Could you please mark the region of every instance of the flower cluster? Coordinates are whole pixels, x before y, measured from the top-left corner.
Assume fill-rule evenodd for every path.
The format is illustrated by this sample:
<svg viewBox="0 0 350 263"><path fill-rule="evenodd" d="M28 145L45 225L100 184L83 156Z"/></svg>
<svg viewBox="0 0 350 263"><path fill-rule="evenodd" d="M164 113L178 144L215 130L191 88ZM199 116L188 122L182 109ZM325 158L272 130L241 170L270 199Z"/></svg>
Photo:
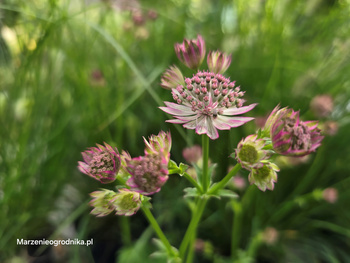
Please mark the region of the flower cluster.
<svg viewBox="0 0 350 263"><path fill-rule="evenodd" d="M84 162L79 162L78 168L82 172L103 183L110 183L114 181L119 177L121 181L126 181L125 188L121 189L116 192L104 189L90 193L94 199L89 203L94 207L91 213L98 216L104 216L110 214L113 210L118 215L132 215L141 207L141 203L143 199L143 195L151 195L159 191L168 179L168 163L170 159L171 139L170 132L166 133L162 131L157 135L152 135L148 141L144 138L145 146L145 155L133 158L124 150L120 155L118 150L105 143L105 146L98 145L89 149L82 153Z"/></svg>
<svg viewBox="0 0 350 263"><path fill-rule="evenodd" d="M253 109L256 105L243 106L245 101L243 98L245 92L240 90L240 86L235 86L235 82L222 75L230 65L231 61L231 57L219 51L214 52L210 51L207 60L209 71L199 71L191 77L184 78L180 70L176 66L172 67L165 72L161 81L161 86L167 89L171 89L173 98L175 102L165 102L166 107L159 107L165 112L174 116L175 118L166 122L181 124L188 129L195 129L197 134L206 134L213 140L219 137L218 130L230 130L231 128L240 126L249 121L255 119L250 117L235 117ZM205 45L201 36L198 36L196 40L184 40L183 44L175 44L175 50L177 55L182 62L188 67L192 69L198 69L204 59L205 53Z"/></svg>
<svg viewBox="0 0 350 263"><path fill-rule="evenodd" d="M317 126L317 121L301 121L299 115L299 111L295 112L293 109L283 108L276 106L267 119L264 127L258 134L250 135L241 141L238 145L235 153L235 157L242 167L250 171L248 178L251 184L255 184L264 192L266 189L273 190L274 184L277 180L277 173L279 169L272 161L273 154L278 154L288 156L300 157L305 156L316 150L320 146L323 139Z"/></svg>

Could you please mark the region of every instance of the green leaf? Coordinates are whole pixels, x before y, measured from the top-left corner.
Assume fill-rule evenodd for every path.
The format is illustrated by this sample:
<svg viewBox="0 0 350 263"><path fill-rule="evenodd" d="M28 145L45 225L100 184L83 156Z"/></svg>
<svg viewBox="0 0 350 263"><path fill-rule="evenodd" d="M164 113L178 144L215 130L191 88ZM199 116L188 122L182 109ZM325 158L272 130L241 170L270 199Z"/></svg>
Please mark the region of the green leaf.
<svg viewBox="0 0 350 263"><path fill-rule="evenodd" d="M230 190L226 189L220 189L217 193L216 195L220 197L226 197L236 199L238 196L239 195L234 192Z"/></svg>
<svg viewBox="0 0 350 263"><path fill-rule="evenodd" d="M185 194L184 196L185 198L190 197L195 197L200 196L202 195L198 192L197 188L188 187L190 188L185 188L184 190Z"/></svg>
<svg viewBox="0 0 350 263"><path fill-rule="evenodd" d="M180 172L181 177L186 171L189 167L187 164L181 163L180 164L179 166Z"/></svg>

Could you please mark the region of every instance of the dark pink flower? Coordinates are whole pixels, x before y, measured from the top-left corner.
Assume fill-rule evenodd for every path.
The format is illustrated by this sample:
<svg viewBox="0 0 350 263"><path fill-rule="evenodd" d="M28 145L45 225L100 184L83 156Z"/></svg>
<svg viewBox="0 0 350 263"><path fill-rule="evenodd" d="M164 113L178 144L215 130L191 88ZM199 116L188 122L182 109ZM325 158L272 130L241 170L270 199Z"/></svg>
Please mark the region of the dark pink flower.
<svg viewBox="0 0 350 263"><path fill-rule="evenodd" d="M78 167L81 172L88 175L93 178L103 183L109 183L115 180L121 165L120 155L117 149L112 147L105 142L105 146L97 144L98 147L92 147L82 153L83 158L85 162L78 162Z"/></svg>
<svg viewBox="0 0 350 263"><path fill-rule="evenodd" d="M127 165L128 172L133 176L127 181L127 185L131 187L131 190L138 192L145 195L151 195L155 193L160 191L161 187L164 185L168 178L168 161L161 155L151 155L149 154L144 156L140 156L127 161L128 167Z"/></svg>
<svg viewBox="0 0 350 263"><path fill-rule="evenodd" d="M299 111L296 112L292 109L283 108L279 111L277 106L268 119L265 128L270 127L270 134L274 150L282 155L295 156L305 156L316 150L321 144L324 137L320 135L320 129L317 127L318 123L317 121L301 121L299 117Z"/></svg>
<svg viewBox="0 0 350 263"><path fill-rule="evenodd" d="M184 39L183 43L182 44L178 43L174 46L176 54L180 61L185 64L188 68L193 69L198 69L204 59L206 51L205 48L205 43L202 37L203 36L197 35L197 39L191 40Z"/></svg>

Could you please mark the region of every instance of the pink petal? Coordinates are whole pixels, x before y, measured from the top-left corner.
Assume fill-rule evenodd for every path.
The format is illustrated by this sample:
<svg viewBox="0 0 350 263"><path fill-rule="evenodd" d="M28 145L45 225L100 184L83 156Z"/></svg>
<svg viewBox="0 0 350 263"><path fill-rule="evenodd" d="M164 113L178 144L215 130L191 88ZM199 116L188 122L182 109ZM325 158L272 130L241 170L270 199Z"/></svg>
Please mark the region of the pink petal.
<svg viewBox="0 0 350 263"><path fill-rule="evenodd" d="M223 111L223 115L236 115L245 113L253 109L257 104L256 102L255 104L251 104L251 105L238 108L232 108L224 109Z"/></svg>

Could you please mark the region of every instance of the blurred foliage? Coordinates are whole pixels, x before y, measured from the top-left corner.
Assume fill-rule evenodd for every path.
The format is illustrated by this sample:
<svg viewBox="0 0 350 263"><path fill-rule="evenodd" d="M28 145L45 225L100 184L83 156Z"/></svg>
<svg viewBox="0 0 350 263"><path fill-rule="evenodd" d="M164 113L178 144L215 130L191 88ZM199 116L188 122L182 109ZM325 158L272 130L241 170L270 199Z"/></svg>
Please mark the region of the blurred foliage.
<svg viewBox="0 0 350 263"><path fill-rule="evenodd" d="M90 216L87 204L88 193L100 187L98 183L79 173L76 166L81 150L103 141L136 155L142 154L143 148L142 136L156 134L161 130L171 130L173 139L172 159L183 162L182 149L188 145L200 143L194 132L165 122L167 116L157 108L166 100L171 100L171 93L159 87L160 76L169 65L179 64L173 49L174 43L182 41L184 37L192 38L199 34L203 35L208 49L219 49L232 54L234 60L226 74L236 81L246 93L248 103L259 102L251 116L265 116L278 104L300 110L304 120L319 118L310 108L312 98L320 94L329 94L334 100L334 109L329 116L320 118L321 126L332 120L338 129L331 135L327 135L321 148L307 160L279 159L281 170L274 192L261 192L254 185L239 191L242 206L223 200L211 200L199 228L195 262L232 262L231 251L236 262L350 262L350 209L347 201L350 196L350 153L348 132L350 128L350 25L350 0L247 0L221 1L199 0L143 1L107 0L103 1L35 0L30 1L4 0L0 2L0 209L0 262L26 262L38 257L50 262L144 262L156 248L149 240L154 236L141 212L128 219L112 216L97 218ZM181 178L172 175L162 191L153 197L153 210L172 245L179 246L191 215L181 190L188 184ZM240 139L256 130L253 122L242 127L229 131L221 131L219 140L211 142L210 156L213 162L219 163L214 180L220 179L235 160L228 158ZM16 238L69 238L94 239L94 247L71 246L41 250L17 246ZM326 202L322 190L330 187L337 189L338 195L335 203ZM231 244L231 229L240 229L235 234L236 240Z"/></svg>

